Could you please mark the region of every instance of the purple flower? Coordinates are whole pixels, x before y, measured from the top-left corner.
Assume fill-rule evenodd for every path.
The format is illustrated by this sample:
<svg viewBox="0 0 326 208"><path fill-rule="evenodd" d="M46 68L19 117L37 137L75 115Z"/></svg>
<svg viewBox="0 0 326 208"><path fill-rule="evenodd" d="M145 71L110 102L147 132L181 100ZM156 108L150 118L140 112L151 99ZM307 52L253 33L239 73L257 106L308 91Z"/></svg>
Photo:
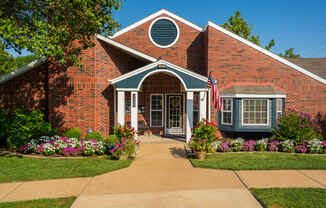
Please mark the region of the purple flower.
<svg viewBox="0 0 326 208"><path fill-rule="evenodd" d="M301 144L303 145L297 145L295 148L296 152L301 153L306 153L307 151L307 145L305 144Z"/></svg>
<svg viewBox="0 0 326 208"><path fill-rule="evenodd" d="M268 145L269 152L270 151L278 151L279 149L279 147L280 141L271 141Z"/></svg>
<svg viewBox="0 0 326 208"><path fill-rule="evenodd" d="M249 140L245 142L244 141L242 148L243 151L253 151L255 150L255 146L256 142L253 140Z"/></svg>
<svg viewBox="0 0 326 208"><path fill-rule="evenodd" d="M63 137L58 140L64 141L67 141L69 139L67 137Z"/></svg>
<svg viewBox="0 0 326 208"><path fill-rule="evenodd" d="M218 151L223 152L225 152L230 151L229 142L227 141L223 143L218 147Z"/></svg>

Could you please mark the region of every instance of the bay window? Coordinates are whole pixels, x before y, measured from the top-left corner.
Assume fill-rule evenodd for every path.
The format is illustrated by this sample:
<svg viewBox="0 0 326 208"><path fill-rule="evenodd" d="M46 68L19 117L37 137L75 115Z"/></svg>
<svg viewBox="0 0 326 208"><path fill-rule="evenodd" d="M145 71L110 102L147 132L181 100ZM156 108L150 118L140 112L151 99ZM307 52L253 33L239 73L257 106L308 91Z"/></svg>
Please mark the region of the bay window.
<svg viewBox="0 0 326 208"><path fill-rule="evenodd" d="M268 117L270 109L269 108L269 100L267 99L243 99L242 102L243 107L242 112L242 125L268 125L269 121Z"/></svg>
<svg viewBox="0 0 326 208"><path fill-rule="evenodd" d="M232 125L232 115L233 107L232 98L222 98L222 103L221 114L222 118L221 119L221 123L224 125Z"/></svg>

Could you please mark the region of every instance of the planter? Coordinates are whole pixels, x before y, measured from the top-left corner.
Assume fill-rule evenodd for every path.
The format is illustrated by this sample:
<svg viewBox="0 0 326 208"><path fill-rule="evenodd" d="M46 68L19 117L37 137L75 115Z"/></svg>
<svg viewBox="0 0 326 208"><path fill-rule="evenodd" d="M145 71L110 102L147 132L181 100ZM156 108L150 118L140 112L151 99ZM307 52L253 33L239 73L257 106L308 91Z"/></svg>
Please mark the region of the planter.
<svg viewBox="0 0 326 208"><path fill-rule="evenodd" d="M207 153L204 151L202 152L194 152L194 155L195 159L202 160L204 160L206 157Z"/></svg>
<svg viewBox="0 0 326 208"><path fill-rule="evenodd" d="M119 160L127 160L129 158L129 154L125 153L123 153L119 155Z"/></svg>

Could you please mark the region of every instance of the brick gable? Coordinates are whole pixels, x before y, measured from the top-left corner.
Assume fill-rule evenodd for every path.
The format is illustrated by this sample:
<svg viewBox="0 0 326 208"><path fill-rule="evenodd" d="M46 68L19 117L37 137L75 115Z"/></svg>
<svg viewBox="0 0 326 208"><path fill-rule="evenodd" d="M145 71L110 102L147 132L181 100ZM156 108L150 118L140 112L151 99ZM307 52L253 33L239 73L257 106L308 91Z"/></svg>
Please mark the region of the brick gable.
<svg viewBox="0 0 326 208"><path fill-rule="evenodd" d="M160 48L154 45L151 41L148 35L148 32L150 25L156 18L155 18L131 30L124 33L119 36L113 39L127 46L140 51L151 56L156 58L160 58L187 69L191 70L202 75L204 62L203 51L203 43L202 45L203 38L201 32L181 22L166 15L162 15L157 18L162 17L168 17L174 20L178 25L180 33L178 41L172 46L168 48Z"/></svg>
<svg viewBox="0 0 326 208"><path fill-rule="evenodd" d="M270 85L287 94L285 106L286 110L291 108L311 113L316 116L319 114L324 115L326 111L326 85L306 75L291 68L235 39L209 26L208 26L205 32L207 53L206 55L207 65L207 71L212 73L215 78L219 81L218 85L220 90L227 88L234 85ZM216 121L216 113L211 112L214 117Z"/></svg>

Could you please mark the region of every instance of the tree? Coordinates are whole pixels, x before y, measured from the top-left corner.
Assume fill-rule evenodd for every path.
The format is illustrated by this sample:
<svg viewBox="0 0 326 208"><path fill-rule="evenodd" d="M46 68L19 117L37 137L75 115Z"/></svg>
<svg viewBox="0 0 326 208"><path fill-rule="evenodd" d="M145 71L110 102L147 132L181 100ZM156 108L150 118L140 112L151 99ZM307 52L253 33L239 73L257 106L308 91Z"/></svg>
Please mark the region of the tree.
<svg viewBox="0 0 326 208"><path fill-rule="evenodd" d="M299 54L295 54L294 52L294 48L289 48L287 51L286 49L284 54L280 53L278 54L281 56L285 58L300 58L300 55Z"/></svg>
<svg viewBox="0 0 326 208"><path fill-rule="evenodd" d="M4 50L3 49L1 50L0 48L0 76L15 70L26 65L27 64L37 59L38 57L38 56L31 54L33 55L28 55L24 56L14 57Z"/></svg>
<svg viewBox="0 0 326 208"><path fill-rule="evenodd" d="M4 47L0 42L0 76L4 74L8 73L16 69L16 64L14 60L14 57L9 54L3 49Z"/></svg>
<svg viewBox="0 0 326 208"><path fill-rule="evenodd" d="M82 50L94 46L92 38L96 33L107 35L111 34L119 25L112 17L114 11L119 9L121 4L121 0L0 0L0 44L6 49L14 49L19 54L23 48L38 56L43 56L53 58L54 62L59 64L66 65L78 64L80 59L80 54Z"/></svg>
<svg viewBox="0 0 326 208"><path fill-rule="evenodd" d="M253 28L253 25L249 26L247 22L241 16L241 15L240 11L236 11L235 14L228 19L228 22L226 22L221 26L224 28L248 40L260 46L261 46L261 43L258 35L252 35L251 32ZM299 57L301 56L297 54L293 54L293 48L291 48L287 50L286 49L284 57L291 56ZM269 44L265 46L265 49L270 51L273 46L274 48L275 44L275 42L273 38L269 43ZM283 53L278 55L283 56Z"/></svg>

